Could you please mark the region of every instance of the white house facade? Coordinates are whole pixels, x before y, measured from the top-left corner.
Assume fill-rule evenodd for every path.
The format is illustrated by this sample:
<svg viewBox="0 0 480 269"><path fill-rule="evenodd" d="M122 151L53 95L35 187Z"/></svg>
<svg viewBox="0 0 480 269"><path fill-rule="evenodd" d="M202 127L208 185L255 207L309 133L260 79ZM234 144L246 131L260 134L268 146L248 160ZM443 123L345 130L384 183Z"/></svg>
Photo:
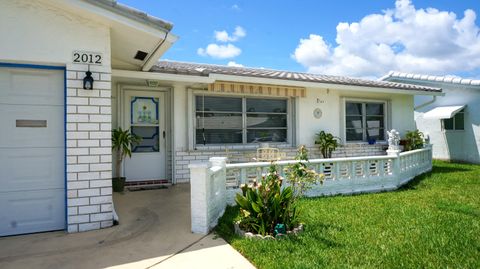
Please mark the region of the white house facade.
<svg viewBox="0 0 480 269"><path fill-rule="evenodd" d="M118 127L127 128L144 139L133 148L132 158L127 159L122 168L129 184L174 184L190 181L188 164L206 161L213 156L227 156L231 162L247 161L260 143L267 142L283 150L292 158L297 146L306 144L318 158L314 145L315 133L323 130L340 137L344 146L335 152L335 156L385 155L386 130L394 128L402 133L415 129L414 114L414 96L442 96L440 88L397 83L374 81L273 70L229 67L157 60L178 38L171 32L172 24L109 0L32 0L2 1L0 8L0 122L3 126L0 136L0 236L57 230L76 232L109 227L113 224L111 129Z"/></svg>
<svg viewBox="0 0 480 269"><path fill-rule="evenodd" d="M391 72L382 79L385 81L404 83L433 87L442 88L445 95L436 97L415 96L415 121L418 129L423 132L429 135L431 142L435 145L433 148L433 157L438 159L476 163L480 163L480 80L464 79L456 77L443 77L395 72Z"/></svg>

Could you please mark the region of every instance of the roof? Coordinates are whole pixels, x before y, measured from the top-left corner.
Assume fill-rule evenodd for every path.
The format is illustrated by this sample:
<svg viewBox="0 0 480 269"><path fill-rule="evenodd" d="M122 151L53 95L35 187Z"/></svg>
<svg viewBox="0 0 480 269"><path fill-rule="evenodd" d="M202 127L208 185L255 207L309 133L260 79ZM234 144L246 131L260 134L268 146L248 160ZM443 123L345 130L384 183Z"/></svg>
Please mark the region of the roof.
<svg viewBox="0 0 480 269"><path fill-rule="evenodd" d="M169 31L173 28L173 24L161 19L150 15L142 11L133 8L123 4L118 3L116 0L82 0L84 1L108 10L117 14L127 17L131 19L158 29L163 30Z"/></svg>
<svg viewBox="0 0 480 269"><path fill-rule="evenodd" d="M437 82L453 84L469 85L476 86L480 86L480 80L460 78L461 77L445 76L438 76L408 73L399 72L393 71L388 72L390 73L379 79L383 81L391 79L399 79L418 80L430 82Z"/></svg>
<svg viewBox="0 0 480 269"><path fill-rule="evenodd" d="M333 76L298 72L275 70L259 68L235 67L207 64L193 63L170 61L158 61L150 70L150 72L176 74L208 77L211 74L217 74L237 76L265 78L268 79L276 79L294 81L332 84L349 85L367 87L388 88L393 89L417 91L436 92L442 93L442 89L438 88L393 82L370 80L340 76Z"/></svg>

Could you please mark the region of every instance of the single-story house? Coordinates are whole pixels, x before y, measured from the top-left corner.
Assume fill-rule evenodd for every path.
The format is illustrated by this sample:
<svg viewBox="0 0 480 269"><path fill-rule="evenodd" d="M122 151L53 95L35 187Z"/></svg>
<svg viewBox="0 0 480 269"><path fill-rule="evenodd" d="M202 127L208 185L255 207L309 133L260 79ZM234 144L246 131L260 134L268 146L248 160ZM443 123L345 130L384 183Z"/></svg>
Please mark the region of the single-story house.
<svg viewBox="0 0 480 269"><path fill-rule="evenodd" d="M261 142L268 142L293 156L296 146L304 144L313 149L315 133L325 130L339 137L345 145L335 154L345 156L384 154L386 130L394 128L402 132L414 129L414 97L418 95L435 96L443 94L439 88L397 83L273 70L184 63L158 60L178 38L171 32L172 24L110 0L13 0L0 3L0 121L3 127L0 135L0 236L55 230L74 232L104 228L113 225L111 177L112 171L111 129L121 126L142 137L142 142L133 148L132 158L126 160L122 168L130 184L173 183L189 182L188 164L206 160L211 156L229 156L232 162L248 159ZM376 145L368 145L367 139L376 139Z"/></svg>
<svg viewBox="0 0 480 269"><path fill-rule="evenodd" d="M442 88L445 95L429 97L427 96L415 96L415 121L418 129L428 135L433 145L433 157L437 159L468 162L473 163L480 163L480 80L466 79L455 77L435 76L396 72L391 72L382 78L383 81L411 84L431 87Z"/></svg>

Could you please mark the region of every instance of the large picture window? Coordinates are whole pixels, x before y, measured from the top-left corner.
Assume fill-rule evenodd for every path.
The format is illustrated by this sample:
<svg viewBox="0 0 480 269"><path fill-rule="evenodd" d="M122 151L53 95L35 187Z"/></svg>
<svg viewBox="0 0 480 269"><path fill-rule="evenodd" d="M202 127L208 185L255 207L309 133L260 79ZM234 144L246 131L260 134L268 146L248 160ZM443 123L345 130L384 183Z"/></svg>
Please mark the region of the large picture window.
<svg viewBox="0 0 480 269"><path fill-rule="evenodd" d="M347 101L345 105L345 110L346 119L345 117L346 142L361 142L373 139L377 141L385 141L385 102L371 102Z"/></svg>
<svg viewBox="0 0 480 269"><path fill-rule="evenodd" d="M196 125L195 134L196 144L234 144L268 142L286 142L288 126L287 121L287 99L276 99L233 97L203 96L195 96L196 113Z"/></svg>
<svg viewBox="0 0 480 269"><path fill-rule="evenodd" d="M462 108L462 110L455 114L455 116L449 119L444 119L442 125L444 130L464 130L464 111Z"/></svg>

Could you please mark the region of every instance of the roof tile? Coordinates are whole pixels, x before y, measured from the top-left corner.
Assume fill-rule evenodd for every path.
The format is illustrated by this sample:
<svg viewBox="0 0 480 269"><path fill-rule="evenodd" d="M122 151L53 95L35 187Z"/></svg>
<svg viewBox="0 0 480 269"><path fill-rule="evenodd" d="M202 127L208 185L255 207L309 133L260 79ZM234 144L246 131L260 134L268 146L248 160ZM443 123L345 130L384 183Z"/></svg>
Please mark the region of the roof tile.
<svg viewBox="0 0 480 269"><path fill-rule="evenodd" d="M274 70L259 68L235 67L207 64L192 63L171 61L160 61L149 70L152 72L201 76L208 76L211 74L217 74L241 76L256 77L267 77L277 79L293 81L312 82L347 85L368 87L385 88L404 90L435 92L441 92L441 88L436 88L416 85L383 81L370 80L340 76L331 76L315 74L288 71Z"/></svg>

